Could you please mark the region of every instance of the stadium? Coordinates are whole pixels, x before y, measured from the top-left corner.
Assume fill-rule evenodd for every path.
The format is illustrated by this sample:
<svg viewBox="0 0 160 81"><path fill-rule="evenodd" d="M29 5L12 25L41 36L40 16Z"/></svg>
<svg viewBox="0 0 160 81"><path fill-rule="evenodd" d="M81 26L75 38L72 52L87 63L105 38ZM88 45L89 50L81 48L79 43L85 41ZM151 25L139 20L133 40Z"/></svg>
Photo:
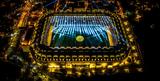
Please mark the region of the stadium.
<svg viewBox="0 0 160 81"><path fill-rule="evenodd" d="M133 34L129 24L128 23L127 19L123 18L118 14L117 13L106 10L100 9L102 10L96 10L96 8L94 12L82 11L75 11L77 12L69 11L59 11L47 10L38 20L35 24L34 26L35 28L34 33L32 37L30 48L30 53L33 57L34 61L34 63L38 63L42 65L47 66L49 72L59 72L61 68L67 71L67 74L72 74L72 70L76 68L77 71L81 73L81 69L85 69L90 70L87 72L91 72L93 70L97 70L98 72L97 68L104 71L100 73L104 73L106 70L111 69L111 73L118 72L118 70L123 69L127 69L127 71L125 70L121 70L127 73L129 69L128 65L136 63L139 65L141 56L139 56L140 52L139 48L134 40L134 34Z"/></svg>
<svg viewBox="0 0 160 81"><path fill-rule="evenodd" d="M107 12L102 13L96 13L93 15L97 14L97 16L93 16L89 15L83 16L83 14L80 15L76 13L69 16L64 16L64 13L59 14L61 13L55 14L51 13L46 15L39 20L39 26L36 32L35 31L36 34L34 43L32 50L36 59L40 61L47 62L57 62L60 64L65 62L66 63L85 62L94 63L98 63L100 64L104 62L110 62L108 63L116 62L120 62L128 56L131 47L130 46L127 39L126 39L122 28L121 23L119 19L115 14ZM84 64L82 63L82 65L86 65Z"/></svg>
<svg viewBox="0 0 160 81"><path fill-rule="evenodd" d="M131 74L138 75L144 72L143 50L141 50L141 45L136 31L137 28L141 28L142 24L137 25L139 21L143 18L143 16L140 11L135 10L130 7L129 9L125 9L130 6L125 6L124 4L133 6L133 3L127 4L128 2L127 0L125 4L122 0L20 0L23 2L21 4L17 3L19 1L16 0L13 2L10 0L5 1L0 8L8 11L4 13L4 21L0 22L4 24L1 28L2 28L3 32L0 32L2 38L6 44L1 47L2 48L0 56L4 63L10 64L11 66L7 66L6 72L3 68L2 74L6 80L14 81L13 77L8 77L12 69L14 64L16 71L16 76L15 81L75 81L76 79L92 81L98 80L101 81L109 81L112 79L122 80L124 75L134 78L130 80L136 81L137 76L133 76ZM136 9L140 9L144 6L138 7L139 3L136 1ZM6 13L11 10L10 14ZM137 31L141 33L141 29ZM16 8L10 8L14 6ZM9 21L6 24L5 21Z"/></svg>

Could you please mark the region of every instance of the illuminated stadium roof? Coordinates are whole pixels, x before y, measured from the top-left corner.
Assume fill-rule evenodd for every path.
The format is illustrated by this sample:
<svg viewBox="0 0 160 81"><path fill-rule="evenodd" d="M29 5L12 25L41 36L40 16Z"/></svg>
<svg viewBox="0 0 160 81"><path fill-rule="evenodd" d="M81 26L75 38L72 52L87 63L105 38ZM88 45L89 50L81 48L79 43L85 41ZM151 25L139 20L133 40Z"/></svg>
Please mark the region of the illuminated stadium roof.
<svg viewBox="0 0 160 81"><path fill-rule="evenodd" d="M115 26L114 26L112 21L109 16L52 16L48 18L47 19L44 25L43 32L41 39L41 44L45 44L46 46L55 47L68 47L66 46L73 47L80 47L80 46L84 47L89 46L89 47L94 46L94 47L103 46L101 47L108 46L106 47L112 46L116 46L118 42L119 37L120 38L118 34L119 34ZM83 40L80 42L77 40L75 39L81 36Z"/></svg>
<svg viewBox="0 0 160 81"><path fill-rule="evenodd" d="M71 52L71 54L73 54L79 52L83 52L85 51L86 52L82 54L89 53L96 54L97 52L101 52L101 54L109 53L110 52L114 54L121 52L127 49L127 46L128 42L123 35L121 25L119 25L118 18L115 17L108 14L106 15L101 13L101 15L77 15L72 13L68 16L65 16L61 14L49 14L43 17L40 21L39 25L39 29L37 29L36 44L40 50L38 51L44 52L48 52L56 54L53 52L62 53L62 52L65 54ZM122 51L117 51L117 50L121 50ZM94 50L97 49L99 50Z"/></svg>

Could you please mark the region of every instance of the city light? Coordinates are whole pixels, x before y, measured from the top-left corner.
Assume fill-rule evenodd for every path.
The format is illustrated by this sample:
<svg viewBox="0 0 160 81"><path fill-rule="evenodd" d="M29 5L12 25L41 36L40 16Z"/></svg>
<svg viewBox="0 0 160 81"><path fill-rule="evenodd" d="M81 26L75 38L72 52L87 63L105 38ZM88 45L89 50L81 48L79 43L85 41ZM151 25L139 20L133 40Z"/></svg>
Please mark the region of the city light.
<svg viewBox="0 0 160 81"><path fill-rule="evenodd" d="M124 25L128 25L128 22L126 21L125 20Z"/></svg>
<svg viewBox="0 0 160 81"><path fill-rule="evenodd" d="M112 65L108 65L108 68L111 69L114 67Z"/></svg>
<svg viewBox="0 0 160 81"><path fill-rule="evenodd" d="M81 76L82 73L78 71L77 74L79 76Z"/></svg>
<svg viewBox="0 0 160 81"><path fill-rule="evenodd" d="M95 68L97 66L94 64L90 64L89 68L90 67L91 68Z"/></svg>
<svg viewBox="0 0 160 81"><path fill-rule="evenodd" d="M56 64L52 62L48 64L48 67L51 68L59 68L59 65Z"/></svg>
<svg viewBox="0 0 160 81"><path fill-rule="evenodd" d="M103 68L101 72L104 73L105 73L106 70L104 69Z"/></svg>
<svg viewBox="0 0 160 81"><path fill-rule="evenodd" d="M112 64L112 66L116 66L119 65L119 62L116 62Z"/></svg>
<svg viewBox="0 0 160 81"><path fill-rule="evenodd" d="M138 68L136 69L140 72L143 72L143 68Z"/></svg>
<svg viewBox="0 0 160 81"><path fill-rule="evenodd" d="M126 28L126 31L129 32L130 30L130 28Z"/></svg>
<svg viewBox="0 0 160 81"><path fill-rule="evenodd" d="M72 64L66 64L66 68L72 68Z"/></svg>
<svg viewBox="0 0 160 81"><path fill-rule="evenodd" d="M129 70L130 69L126 68L123 70L127 73L129 73Z"/></svg>
<svg viewBox="0 0 160 81"><path fill-rule="evenodd" d="M132 46L132 50L135 50L136 48L136 46Z"/></svg>
<svg viewBox="0 0 160 81"><path fill-rule="evenodd" d="M67 75L71 75L72 73L73 72L68 70L67 73Z"/></svg>
<svg viewBox="0 0 160 81"><path fill-rule="evenodd" d="M106 69L107 63L101 63L101 65L104 69L105 67Z"/></svg>

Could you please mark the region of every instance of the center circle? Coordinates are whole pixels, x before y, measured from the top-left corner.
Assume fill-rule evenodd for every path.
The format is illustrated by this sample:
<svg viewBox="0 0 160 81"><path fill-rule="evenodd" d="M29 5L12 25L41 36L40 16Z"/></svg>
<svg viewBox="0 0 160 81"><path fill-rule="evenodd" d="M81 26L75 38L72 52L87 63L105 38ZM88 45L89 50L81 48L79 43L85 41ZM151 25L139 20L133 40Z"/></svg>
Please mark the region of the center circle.
<svg viewBox="0 0 160 81"><path fill-rule="evenodd" d="M83 42L84 41L84 37L80 35L79 34L76 38L76 41L79 42Z"/></svg>

